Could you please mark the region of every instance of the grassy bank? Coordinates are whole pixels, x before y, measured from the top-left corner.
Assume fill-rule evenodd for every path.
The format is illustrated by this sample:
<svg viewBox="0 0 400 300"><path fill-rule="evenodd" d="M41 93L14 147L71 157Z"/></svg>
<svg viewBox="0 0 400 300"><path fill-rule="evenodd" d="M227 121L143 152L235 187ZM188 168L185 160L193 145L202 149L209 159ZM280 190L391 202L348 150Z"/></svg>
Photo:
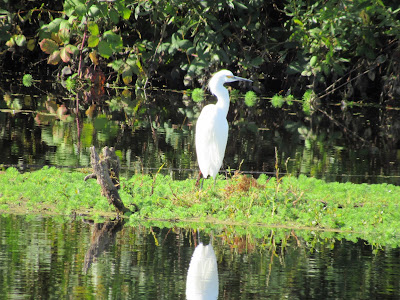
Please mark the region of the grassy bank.
<svg viewBox="0 0 400 300"><path fill-rule="evenodd" d="M364 234L376 234L396 239L400 236L400 214L399 209L400 187L392 185L381 184L377 185L329 183L304 176L295 177L287 176L277 179L263 175L257 180L238 174L227 180L218 180L214 190L212 186L212 180L206 181L203 191L199 191L195 184L195 180L173 181L170 177L158 174L157 176L143 175L136 175L129 179L122 179L120 194L127 208L133 203L139 206L140 212L127 217L133 223L154 220L158 220L246 225L278 226L298 228L307 228ZM93 216L113 216L113 209L100 193L100 187L95 180L83 181L84 172L71 172L54 168L44 168L38 171L21 174L15 169L10 168L0 174L0 213L23 213L36 212L68 215L75 213L81 213Z"/></svg>

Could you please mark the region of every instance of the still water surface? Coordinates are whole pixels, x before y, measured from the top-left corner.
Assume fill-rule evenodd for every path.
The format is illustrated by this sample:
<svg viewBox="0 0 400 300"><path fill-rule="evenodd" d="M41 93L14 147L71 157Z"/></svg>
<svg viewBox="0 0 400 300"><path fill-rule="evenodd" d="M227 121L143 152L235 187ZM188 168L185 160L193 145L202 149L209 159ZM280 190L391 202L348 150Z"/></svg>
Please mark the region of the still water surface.
<svg viewBox="0 0 400 300"><path fill-rule="evenodd" d="M82 110L78 118L74 113L75 102L68 102L70 107L61 105L56 98L41 96L33 98L28 95L22 95L2 103L0 94L0 115L0 164L25 166L34 165L40 166L47 165L77 167L90 165L90 153L89 148L93 145L98 148L106 146L115 147L128 177L134 172L146 172L155 173L162 165L162 173L169 174L175 179L184 179L197 176L198 172L194 142L194 125L202 105L189 104L183 100L181 94L170 93L161 95L154 95L151 101L155 104L144 109L141 115L129 116L107 110L107 106L94 105L89 117ZM383 108L357 108L343 112L336 107L335 123L317 114L311 118L304 120L304 116L297 116L295 110L284 110L268 107L260 102L260 110L263 114L257 115L257 110L243 110L233 105L228 116L230 129L223 169L239 170L257 175L262 172L271 175L275 174L275 161L279 167L281 174L288 172L295 175L303 174L331 181L347 182L386 183L400 184L400 128L400 111L387 110ZM8 108L21 97L32 99L17 107L32 110L25 112L10 112ZM215 100L210 98L209 104Z"/></svg>
<svg viewBox="0 0 400 300"><path fill-rule="evenodd" d="M211 241L215 254L218 273L218 299L380 299L400 297L400 249L387 247L377 250L362 241L347 241L324 237L324 233L270 229L270 235L256 238L249 234L232 234L232 228L200 230L200 237L193 230L181 228L135 227L113 222L98 224L82 219L73 220L57 217L2 215L0 219L0 299L185 299L186 283L190 261L200 238L206 244Z"/></svg>

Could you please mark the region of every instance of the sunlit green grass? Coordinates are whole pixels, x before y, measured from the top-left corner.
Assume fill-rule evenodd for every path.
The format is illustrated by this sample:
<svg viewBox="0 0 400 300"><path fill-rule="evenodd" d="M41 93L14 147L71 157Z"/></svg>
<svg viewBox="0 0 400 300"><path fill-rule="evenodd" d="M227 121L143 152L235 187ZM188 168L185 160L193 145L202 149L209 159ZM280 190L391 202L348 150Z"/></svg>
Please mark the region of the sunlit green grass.
<svg viewBox="0 0 400 300"><path fill-rule="evenodd" d="M400 187L386 184L375 185L343 183L330 183L304 176L286 176L278 178L261 175L257 180L238 174L229 179L219 178L214 189L212 179L205 181L203 190L199 191L194 179L179 181L172 180L169 176L136 175L129 179L122 178L120 194L123 201L128 208L134 203L140 208L140 212L127 216L132 224L153 220L177 221L245 225L280 226L298 228L309 228L347 232L379 234L398 239L400 235L400 220L399 203ZM16 169L10 168L0 174L0 212L47 212L60 214L85 213L92 215L112 215L114 210L108 203L107 199L101 196L100 187L95 180L83 181L85 174L77 171L72 172L54 168L44 168L40 170L21 174Z"/></svg>

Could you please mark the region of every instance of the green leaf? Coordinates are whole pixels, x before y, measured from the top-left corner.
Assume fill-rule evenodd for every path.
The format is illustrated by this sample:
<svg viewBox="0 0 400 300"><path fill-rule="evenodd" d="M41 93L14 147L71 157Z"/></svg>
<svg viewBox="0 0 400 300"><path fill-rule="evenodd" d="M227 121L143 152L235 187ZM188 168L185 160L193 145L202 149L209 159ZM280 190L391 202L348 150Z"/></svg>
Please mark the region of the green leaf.
<svg viewBox="0 0 400 300"><path fill-rule="evenodd" d="M133 72L132 68L128 65L126 65L122 73L122 78L125 84L127 85L132 82L132 76Z"/></svg>
<svg viewBox="0 0 400 300"><path fill-rule="evenodd" d="M312 56L310 60L310 66L315 66L315 65L317 61L317 56Z"/></svg>
<svg viewBox="0 0 400 300"><path fill-rule="evenodd" d="M85 4L86 1L84 0L66 0L64 3L64 11L68 17L74 14L75 14L81 17L82 17L86 14L87 10L87 6Z"/></svg>
<svg viewBox="0 0 400 300"><path fill-rule="evenodd" d="M66 47L62 47L64 48L61 48L60 53L60 57L62 60L62 61L66 63L70 61L71 58L70 53L69 53L67 48Z"/></svg>
<svg viewBox="0 0 400 300"><path fill-rule="evenodd" d="M302 27L304 27L303 21L302 23L299 19L295 18L294 20L293 18L293 22L298 25Z"/></svg>
<svg viewBox="0 0 400 300"><path fill-rule="evenodd" d="M76 6L75 11L77 15L82 17L86 15L87 11L87 9L86 5L83 4L81 5Z"/></svg>
<svg viewBox="0 0 400 300"><path fill-rule="evenodd" d="M113 70L118 72L122 67L125 63L123 60L116 60L112 61L112 62L108 64L108 68L109 67L113 68Z"/></svg>
<svg viewBox="0 0 400 300"><path fill-rule="evenodd" d="M16 35L14 38L16 44L21 47L22 45L23 47L26 43L26 37L23 35Z"/></svg>
<svg viewBox="0 0 400 300"><path fill-rule="evenodd" d="M183 49L188 49L193 46L192 42L189 40L188 40L184 39L186 40L181 40L177 42L178 48Z"/></svg>
<svg viewBox="0 0 400 300"><path fill-rule="evenodd" d="M114 24L117 24L119 21L119 17L120 17L118 13L115 9L111 8L113 9L110 9L108 14L111 20Z"/></svg>
<svg viewBox="0 0 400 300"><path fill-rule="evenodd" d="M103 57L107 59L111 56L112 56L113 52L108 42L107 42L103 40L99 42L98 47L99 54Z"/></svg>
<svg viewBox="0 0 400 300"><path fill-rule="evenodd" d="M52 54L55 51L59 49L59 48L58 44L53 41L54 40L48 39L43 39L39 44L42 51L48 54Z"/></svg>
<svg viewBox="0 0 400 300"><path fill-rule="evenodd" d="M69 29L65 28L61 29L60 29L58 33L58 37L59 37L63 44L68 44L70 39L70 33Z"/></svg>
<svg viewBox="0 0 400 300"><path fill-rule="evenodd" d="M249 8L242 3L237 1L236 2L235 0L234 5L238 8L243 10L247 10Z"/></svg>
<svg viewBox="0 0 400 300"><path fill-rule="evenodd" d="M64 29L70 29L71 25L70 27L70 24L68 20L62 20L59 25L59 30Z"/></svg>
<svg viewBox="0 0 400 300"><path fill-rule="evenodd" d="M251 60L250 64L255 67L257 67L261 65L264 61L262 57L258 56L260 57L257 57Z"/></svg>
<svg viewBox="0 0 400 300"><path fill-rule="evenodd" d="M336 73L341 76L344 74L344 71L342 66L341 65L337 63L333 63L333 68Z"/></svg>
<svg viewBox="0 0 400 300"><path fill-rule="evenodd" d="M90 17L95 18L99 16L101 12L100 8L96 5L92 5L89 9L88 14Z"/></svg>
<svg viewBox="0 0 400 300"><path fill-rule="evenodd" d="M286 72L289 75L297 74L302 72L303 68L298 61L294 61L288 65Z"/></svg>
<svg viewBox="0 0 400 300"><path fill-rule="evenodd" d="M49 55L48 60L48 64L57 65L58 63L61 59L60 55L60 51L58 50L55 51L51 54Z"/></svg>
<svg viewBox="0 0 400 300"><path fill-rule="evenodd" d="M99 34L99 29L98 25L94 22L89 22L88 25L88 29L91 35L98 36Z"/></svg>
<svg viewBox="0 0 400 300"><path fill-rule="evenodd" d="M31 51L33 51L35 48L36 44L36 40L34 39L30 39L29 41L28 39L27 45L27 49Z"/></svg>
<svg viewBox="0 0 400 300"><path fill-rule="evenodd" d="M69 53L74 55L78 53L79 51L79 49L74 45L69 44L69 46L68 44L65 48Z"/></svg>
<svg viewBox="0 0 400 300"><path fill-rule="evenodd" d="M105 38L109 44L109 46L113 51L117 51L121 49L122 49L123 45L122 39L120 35L118 35L111 31L107 31L103 33L103 38Z"/></svg>
<svg viewBox="0 0 400 300"><path fill-rule="evenodd" d="M193 55L192 54L196 53L196 48L195 47L192 47L188 48L186 52L188 56L189 55Z"/></svg>
<svg viewBox="0 0 400 300"><path fill-rule="evenodd" d="M92 47L90 48L96 47L99 43L99 37L97 36L92 36L94 35L90 36L89 35L88 42L88 47Z"/></svg>
<svg viewBox="0 0 400 300"><path fill-rule="evenodd" d="M122 16L124 20L128 20L129 19L132 12L130 9L125 8L124 10L123 8L123 11Z"/></svg>
<svg viewBox="0 0 400 300"><path fill-rule="evenodd" d="M133 73L137 74L135 75L140 75L140 70L139 65L140 67L140 63L136 58L130 57L126 60L127 65L129 65Z"/></svg>
<svg viewBox="0 0 400 300"><path fill-rule="evenodd" d="M181 39L177 33L173 33L171 37L171 42L172 46L176 47L177 48L179 47L178 42L182 40Z"/></svg>
<svg viewBox="0 0 400 300"><path fill-rule="evenodd" d="M159 53L164 52L168 50L171 44L172 43L163 43L158 47L157 52Z"/></svg>
<svg viewBox="0 0 400 300"><path fill-rule="evenodd" d="M58 18L55 19L48 24L47 27L48 31L55 33L60 29L60 25L63 20L64 19Z"/></svg>

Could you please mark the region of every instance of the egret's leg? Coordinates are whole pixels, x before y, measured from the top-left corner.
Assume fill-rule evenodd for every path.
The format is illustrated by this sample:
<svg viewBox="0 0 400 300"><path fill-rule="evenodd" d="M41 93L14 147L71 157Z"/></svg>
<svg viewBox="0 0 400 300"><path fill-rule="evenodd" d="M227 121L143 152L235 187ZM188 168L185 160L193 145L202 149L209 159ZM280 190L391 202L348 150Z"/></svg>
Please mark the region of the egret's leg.
<svg viewBox="0 0 400 300"><path fill-rule="evenodd" d="M200 170L199 169L198 177L196 181L195 187L196 185L196 187L199 186L200 181L202 177L202 174Z"/></svg>

